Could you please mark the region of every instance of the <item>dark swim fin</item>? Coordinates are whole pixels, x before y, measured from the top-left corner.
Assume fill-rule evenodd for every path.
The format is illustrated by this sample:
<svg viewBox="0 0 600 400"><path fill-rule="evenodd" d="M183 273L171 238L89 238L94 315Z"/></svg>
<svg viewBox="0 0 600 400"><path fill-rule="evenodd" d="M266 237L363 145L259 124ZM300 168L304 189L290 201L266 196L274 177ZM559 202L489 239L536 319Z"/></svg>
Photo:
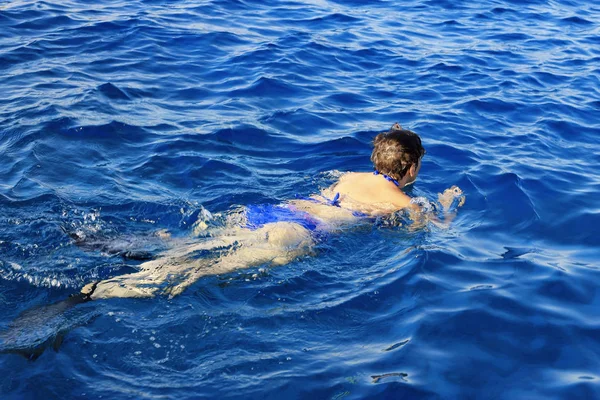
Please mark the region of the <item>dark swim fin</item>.
<svg viewBox="0 0 600 400"><path fill-rule="evenodd" d="M58 351L64 340L64 338L66 335L65 333L59 332L56 336L53 343L52 342L52 347L55 352L59 352Z"/></svg>
<svg viewBox="0 0 600 400"><path fill-rule="evenodd" d="M73 310L74 306L91 301L90 295L93 291L87 294L79 293L75 294L64 300L48 305L34 308L27 310L20 315L11 323L6 331L0 332L0 353L9 353L18 354L30 360L35 360L50 346L57 352L64 341L65 336L72 330L89 322L94 316L94 312L89 310Z"/></svg>

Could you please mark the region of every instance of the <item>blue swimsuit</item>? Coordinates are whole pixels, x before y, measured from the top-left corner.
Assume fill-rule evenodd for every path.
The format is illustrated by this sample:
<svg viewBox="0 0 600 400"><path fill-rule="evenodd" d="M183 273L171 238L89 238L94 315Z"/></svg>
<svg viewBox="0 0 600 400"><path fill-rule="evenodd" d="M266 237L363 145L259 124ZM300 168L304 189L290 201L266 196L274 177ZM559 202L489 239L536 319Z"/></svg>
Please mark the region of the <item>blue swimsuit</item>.
<svg viewBox="0 0 600 400"><path fill-rule="evenodd" d="M319 227L324 224L309 213L298 209L290 205L285 205L261 204L259 205L250 205L245 208L246 223L245 227L252 230L258 229L268 223L281 222L292 222L300 225L311 231L315 231ZM326 204L332 206L340 207L339 200L341 194L337 193L332 200L324 197L322 204ZM398 181L385 174L375 171L375 175L381 174L384 178L399 187ZM358 211L352 211L353 215L357 217L367 217L368 215ZM313 198L305 198L305 200L322 203Z"/></svg>
<svg viewBox="0 0 600 400"><path fill-rule="evenodd" d="M318 226L323 224L305 211L298 210L293 207L294 206L286 205L260 204L262 205L251 205L246 207L245 214L247 222L245 227L254 230L259 228L268 223L281 222L292 222L300 225L311 231L316 230Z"/></svg>
<svg viewBox="0 0 600 400"><path fill-rule="evenodd" d="M293 205L283 204L276 205L270 204L248 205L245 210L246 222L245 227L254 230L259 228L268 223L281 222L292 222L300 225L311 231L315 231L319 227L325 225L322 221L314 217L308 212L296 209ZM304 200L333 206L340 207L339 200L340 194L337 192L333 199L323 197L324 201L321 202L313 198L303 198Z"/></svg>

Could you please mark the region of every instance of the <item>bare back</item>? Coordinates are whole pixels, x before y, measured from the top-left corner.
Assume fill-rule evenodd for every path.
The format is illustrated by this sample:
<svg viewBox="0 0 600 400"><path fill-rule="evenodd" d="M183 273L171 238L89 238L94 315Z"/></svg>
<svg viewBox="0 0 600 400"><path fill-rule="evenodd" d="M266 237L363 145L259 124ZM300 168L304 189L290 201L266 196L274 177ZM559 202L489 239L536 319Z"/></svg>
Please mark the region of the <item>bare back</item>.
<svg viewBox="0 0 600 400"><path fill-rule="evenodd" d="M388 213L409 206L410 202L410 197L405 194L393 183L387 180L380 175L375 175L372 173L347 173L341 177L339 181L328 190L332 194L340 193L340 204L344 207L369 211L372 213Z"/></svg>

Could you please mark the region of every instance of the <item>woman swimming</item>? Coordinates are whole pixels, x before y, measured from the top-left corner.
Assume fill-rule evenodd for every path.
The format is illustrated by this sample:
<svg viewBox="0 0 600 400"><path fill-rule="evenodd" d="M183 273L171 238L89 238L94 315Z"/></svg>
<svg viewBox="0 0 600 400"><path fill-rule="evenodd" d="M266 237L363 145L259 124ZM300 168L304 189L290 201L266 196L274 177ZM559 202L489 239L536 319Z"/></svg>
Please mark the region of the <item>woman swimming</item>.
<svg viewBox="0 0 600 400"><path fill-rule="evenodd" d="M203 219L195 224L194 233L203 239L174 240L163 231L158 234L170 244L170 249L161 253L158 258L141 263L138 271L85 285L80 292L56 303L28 310L11 323L8 330L0 333L0 353L17 353L34 360L50 345L58 349L66 332L77 325L64 323L62 316L72 307L93 300L121 297L151 297L157 295L176 296L203 276L229 273L236 270L261 265L283 265L301 257L313 255L317 244L336 232L391 215L398 210L408 210L408 214L416 221L440 222L428 201L422 198L410 198L401 189L414 182L420 170L422 158L425 152L418 135L395 124L389 131L378 135L375 139L371 158L375 172L348 172L321 194L276 205L268 204L247 206L240 212L227 215L229 222L223 227L209 227ZM101 239L70 234L78 245L88 249L101 249L109 253L139 260L149 260L150 254L143 251L124 251ZM463 204L465 198L456 186L439 195L438 200L446 224L450 222L456 208Z"/></svg>
<svg viewBox="0 0 600 400"><path fill-rule="evenodd" d="M395 123L388 132L381 133L375 139L371 159L375 169L374 173L356 172L346 173L334 184L319 196L294 200L278 205L249 205L242 214L241 223L232 228L215 229L207 233L207 238L200 242L185 243L161 254L159 258L140 264L140 271L85 285L80 295L82 301L119 297L148 297L160 294L172 296L179 294L203 276L228 273L238 269L262 265L282 265L300 257L312 254L316 243L332 232L361 220L390 214L406 207L419 212L421 207L402 191L405 186L415 182L421 167L421 160L425 152L419 136ZM443 208L447 209L457 198L459 207L464 201L461 190L453 186L438 198Z"/></svg>

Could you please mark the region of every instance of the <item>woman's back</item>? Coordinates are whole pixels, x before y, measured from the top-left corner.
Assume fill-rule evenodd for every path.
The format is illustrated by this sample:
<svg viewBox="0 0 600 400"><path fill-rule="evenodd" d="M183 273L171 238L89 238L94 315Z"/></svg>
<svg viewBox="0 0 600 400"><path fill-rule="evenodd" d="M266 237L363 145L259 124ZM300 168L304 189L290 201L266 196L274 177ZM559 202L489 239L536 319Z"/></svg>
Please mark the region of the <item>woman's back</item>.
<svg viewBox="0 0 600 400"><path fill-rule="evenodd" d="M340 193L339 202L342 207L364 211L371 213L388 213L406 207L410 204L410 198L406 195L392 182L387 180L381 175L376 175L372 173L347 173L341 177L337 183L328 189L329 193L334 195Z"/></svg>

